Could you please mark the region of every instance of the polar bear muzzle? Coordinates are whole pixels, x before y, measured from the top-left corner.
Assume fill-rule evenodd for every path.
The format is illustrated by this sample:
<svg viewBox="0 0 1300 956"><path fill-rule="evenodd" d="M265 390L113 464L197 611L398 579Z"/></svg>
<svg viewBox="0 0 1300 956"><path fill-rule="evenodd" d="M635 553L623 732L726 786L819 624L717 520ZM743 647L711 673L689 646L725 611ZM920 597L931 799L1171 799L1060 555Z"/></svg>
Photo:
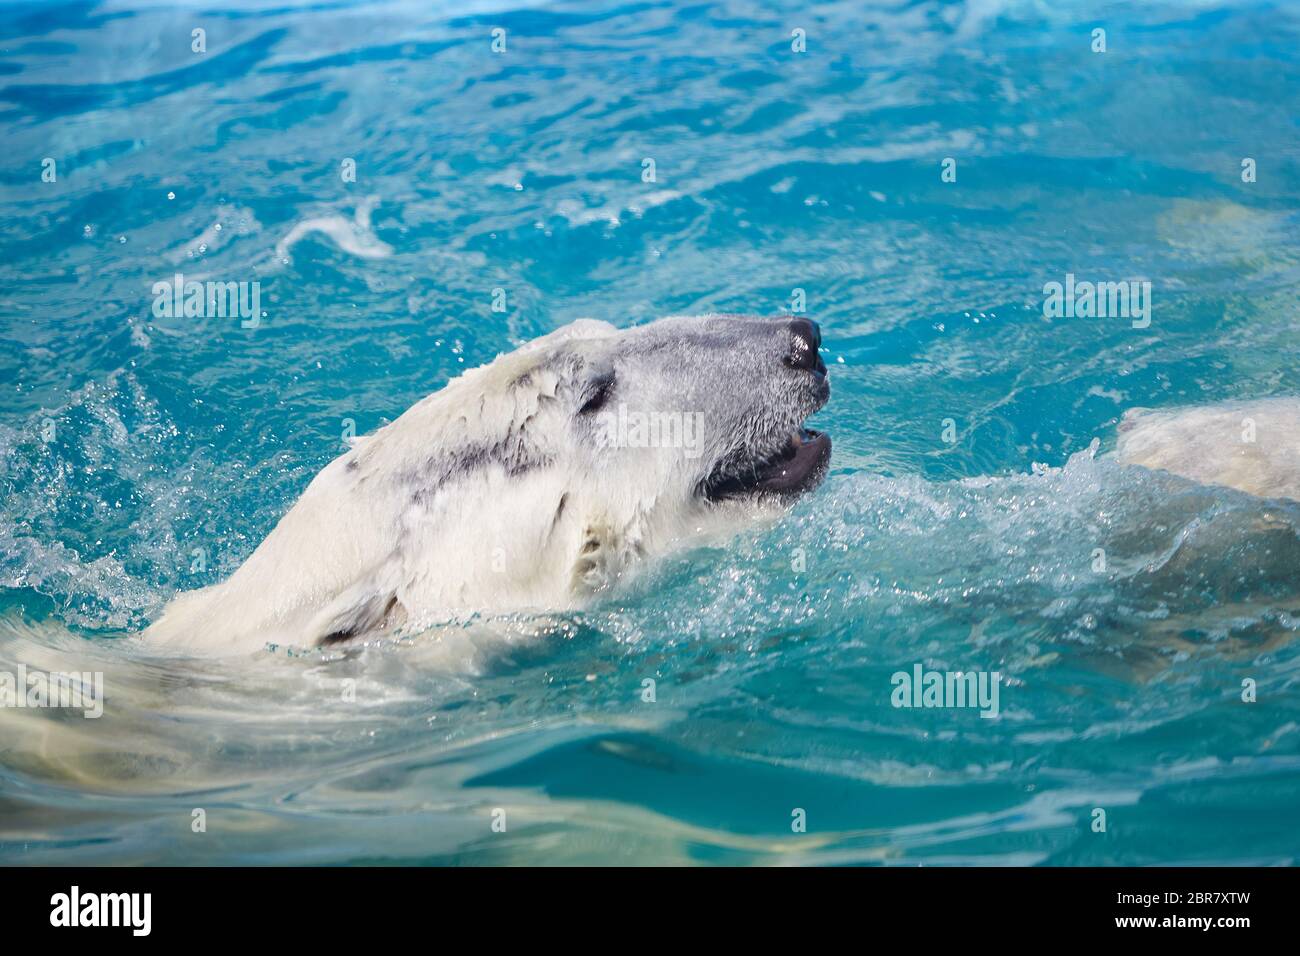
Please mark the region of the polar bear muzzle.
<svg viewBox="0 0 1300 956"><path fill-rule="evenodd" d="M808 428L801 423L776 448L744 447L721 459L698 489L698 494L706 500L715 502L739 498L771 496L787 499L797 496L817 486L827 471L831 453L831 440L827 434ZM821 336L818 324L803 317L789 323L790 349L781 361L790 369L807 375L807 389L813 404L811 411L820 410L829 398L828 372L820 354Z"/></svg>
<svg viewBox="0 0 1300 956"><path fill-rule="evenodd" d="M774 495L780 497L797 496L815 487L824 476L830 459L831 441L827 434L802 427L790 436L788 444L780 451L772 455L742 463L739 467L719 465L701 486L700 494L709 501L719 501L748 496Z"/></svg>

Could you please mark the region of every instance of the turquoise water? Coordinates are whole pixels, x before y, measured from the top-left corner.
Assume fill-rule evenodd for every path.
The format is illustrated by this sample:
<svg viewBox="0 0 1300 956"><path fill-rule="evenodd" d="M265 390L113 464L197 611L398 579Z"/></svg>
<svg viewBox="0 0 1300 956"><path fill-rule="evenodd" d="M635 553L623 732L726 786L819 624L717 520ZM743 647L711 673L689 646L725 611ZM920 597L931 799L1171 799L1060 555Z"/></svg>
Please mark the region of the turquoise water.
<svg viewBox="0 0 1300 956"><path fill-rule="evenodd" d="M105 671L105 717L0 708L0 863L755 863L1016 864L1293 863L1300 852L1300 509L1107 461L1123 410L1295 393L1300 249L1300 11L1295 4L927 2L784 5L737 3L166 5L126 2L0 6L0 464L0 665ZM823 330L833 398L812 423L835 436L830 478L780 522L668 558L632 590L562 619L473 621L392 645L192 663L156 655L132 638L174 592L221 580L249 554L354 427L367 433L459 373L580 315L626 325L673 313L788 311L797 288ZM915 666L1002 673L1001 715L891 707L891 674ZM1043 285L1065 277L1152 282L1152 321L1043 317ZM152 287L175 275L261 283L261 320L156 317ZM442 666L458 640L492 649L476 672Z"/></svg>

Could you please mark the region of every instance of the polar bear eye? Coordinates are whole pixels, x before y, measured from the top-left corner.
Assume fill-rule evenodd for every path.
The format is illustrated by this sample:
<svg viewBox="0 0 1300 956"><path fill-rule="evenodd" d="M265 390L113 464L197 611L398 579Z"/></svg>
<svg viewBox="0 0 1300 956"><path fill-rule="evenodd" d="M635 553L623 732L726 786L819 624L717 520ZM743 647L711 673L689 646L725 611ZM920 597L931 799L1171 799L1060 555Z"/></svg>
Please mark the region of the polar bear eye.
<svg viewBox="0 0 1300 956"><path fill-rule="evenodd" d="M607 401L614 389L615 377L612 371L592 381L589 386L588 396L579 410L579 414L588 414L599 410Z"/></svg>

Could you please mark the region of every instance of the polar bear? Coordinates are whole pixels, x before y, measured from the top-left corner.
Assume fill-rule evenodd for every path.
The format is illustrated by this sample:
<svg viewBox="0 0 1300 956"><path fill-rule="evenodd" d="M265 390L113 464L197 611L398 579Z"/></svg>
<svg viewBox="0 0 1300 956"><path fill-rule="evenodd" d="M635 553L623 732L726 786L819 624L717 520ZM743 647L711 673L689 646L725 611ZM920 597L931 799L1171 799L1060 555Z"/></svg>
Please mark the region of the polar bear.
<svg viewBox="0 0 1300 956"><path fill-rule="evenodd" d="M805 318L673 317L623 331L603 321L579 320L451 381L327 465L244 564L222 583L177 596L144 634L145 640L193 651L249 651L270 643L315 646L369 637L466 613L532 609L572 609L613 584L643 558L691 537L772 512L819 483L829 464L831 441L803 423L829 400L829 381L817 325Z"/></svg>
<svg viewBox="0 0 1300 956"><path fill-rule="evenodd" d="M1120 463L1167 471L1200 483L1226 486L1267 498L1286 498L1300 500L1300 398L1288 397L1157 410L1139 408L1127 410L1120 422L1115 456Z"/></svg>

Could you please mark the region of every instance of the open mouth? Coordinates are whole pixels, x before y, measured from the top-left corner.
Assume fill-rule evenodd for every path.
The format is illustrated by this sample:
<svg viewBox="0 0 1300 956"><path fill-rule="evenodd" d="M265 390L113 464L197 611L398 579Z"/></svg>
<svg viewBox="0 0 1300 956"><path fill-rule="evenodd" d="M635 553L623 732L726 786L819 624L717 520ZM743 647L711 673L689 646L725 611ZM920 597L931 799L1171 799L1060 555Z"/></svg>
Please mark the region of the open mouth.
<svg viewBox="0 0 1300 956"><path fill-rule="evenodd" d="M702 490L705 498L713 502L744 497L765 496L794 497L815 487L825 474L831 453L831 440L827 434L806 428L801 428L790 436L789 442L778 452L768 457L726 467L721 464L705 482Z"/></svg>

